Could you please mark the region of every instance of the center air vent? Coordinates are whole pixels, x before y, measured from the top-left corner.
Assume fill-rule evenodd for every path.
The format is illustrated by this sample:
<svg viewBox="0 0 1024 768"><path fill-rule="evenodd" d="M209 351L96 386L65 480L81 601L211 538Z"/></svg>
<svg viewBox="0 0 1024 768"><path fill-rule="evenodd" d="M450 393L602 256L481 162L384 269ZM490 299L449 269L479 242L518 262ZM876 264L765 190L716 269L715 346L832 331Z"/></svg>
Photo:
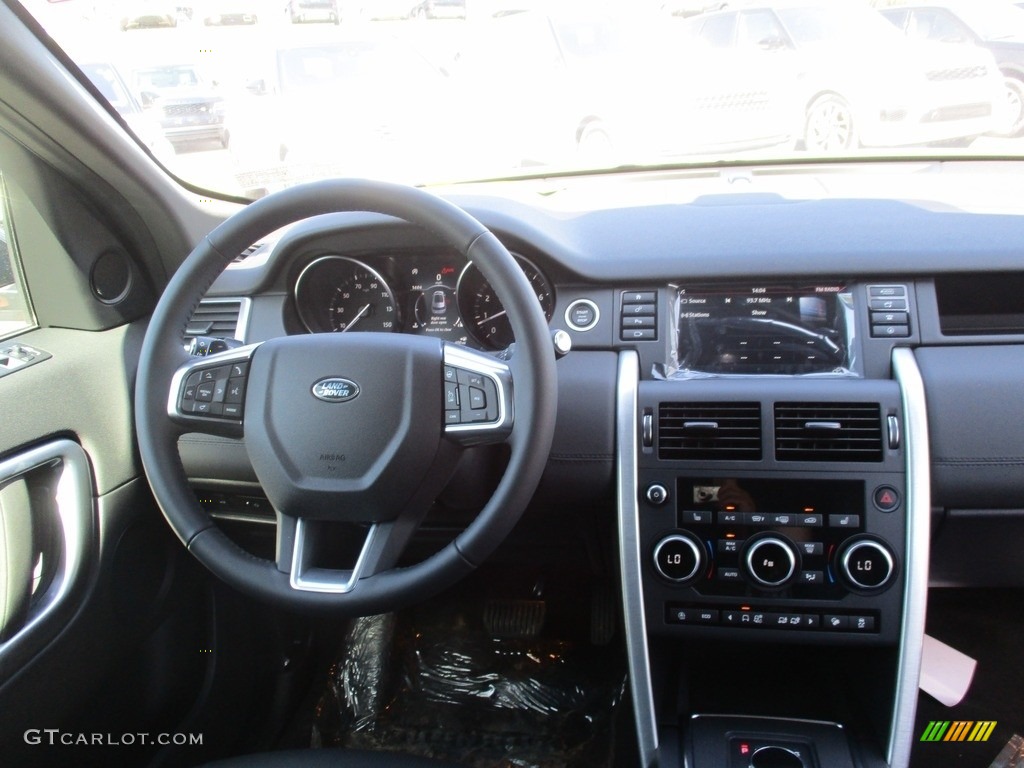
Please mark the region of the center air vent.
<svg viewBox="0 0 1024 768"><path fill-rule="evenodd" d="M195 336L210 336L230 338L239 338L239 322L242 305L242 299L203 299L194 312L185 330L186 340Z"/></svg>
<svg viewBox="0 0 1024 768"><path fill-rule="evenodd" d="M878 462L882 460L882 431L880 407L877 403L775 403L775 436L776 458L781 461Z"/></svg>
<svg viewBox="0 0 1024 768"><path fill-rule="evenodd" d="M760 404L756 402L736 403L661 403L659 407L658 459L669 460L759 460L762 454Z"/></svg>

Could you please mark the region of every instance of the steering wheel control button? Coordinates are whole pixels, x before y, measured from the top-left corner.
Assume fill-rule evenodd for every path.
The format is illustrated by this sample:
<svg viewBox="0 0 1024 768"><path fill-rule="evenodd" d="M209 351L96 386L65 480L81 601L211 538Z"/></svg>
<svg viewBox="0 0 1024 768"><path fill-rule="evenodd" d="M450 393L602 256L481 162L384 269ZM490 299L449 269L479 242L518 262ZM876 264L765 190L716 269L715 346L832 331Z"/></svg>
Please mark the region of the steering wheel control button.
<svg viewBox="0 0 1024 768"><path fill-rule="evenodd" d="M473 410L478 410L486 408L486 396L483 390L476 387L470 386L469 389L469 396L470 408Z"/></svg>
<svg viewBox="0 0 1024 768"><path fill-rule="evenodd" d="M577 299L568 306L565 313L565 320L570 329L580 332L589 331L595 327L600 317L600 313L596 304L588 299Z"/></svg>
<svg viewBox="0 0 1024 768"><path fill-rule="evenodd" d="M876 540L864 538L855 540L846 546L839 559L840 570L844 578L852 588L867 591L879 590L887 586L892 578L895 568L893 557L887 547Z"/></svg>
<svg viewBox="0 0 1024 768"><path fill-rule="evenodd" d="M873 502L876 508L883 512L888 513L894 511L900 506L901 501L899 492L890 486L881 486L876 488L873 494Z"/></svg>
<svg viewBox="0 0 1024 768"><path fill-rule="evenodd" d="M798 556L792 545L782 538L773 535L751 541L745 550L744 563L748 574L755 583L763 587L776 588L786 585L796 573L798 565Z"/></svg>
<svg viewBox="0 0 1024 768"><path fill-rule="evenodd" d="M460 406L458 388L458 384L452 383L446 381L444 386L445 402L445 410L450 411L451 410L458 411Z"/></svg>
<svg viewBox="0 0 1024 768"><path fill-rule="evenodd" d="M668 580L681 585L691 581L698 576L704 561L703 550L699 542L692 536L688 534L673 534L662 539L654 549L654 565L659 574Z"/></svg>
<svg viewBox="0 0 1024 768"><path fill-rule="evenodd" d="M662 485L658 483L654 483L647 487L645 494L647 501L656 506L664 504L668 499L669 494L667 489Z"/></svg>
<svg viewBox="0 0 1024 768"><path fill-rule="evenodd" d="M444 366L444 378L445 382L457 382L457 370L452 366Z"/></svg>

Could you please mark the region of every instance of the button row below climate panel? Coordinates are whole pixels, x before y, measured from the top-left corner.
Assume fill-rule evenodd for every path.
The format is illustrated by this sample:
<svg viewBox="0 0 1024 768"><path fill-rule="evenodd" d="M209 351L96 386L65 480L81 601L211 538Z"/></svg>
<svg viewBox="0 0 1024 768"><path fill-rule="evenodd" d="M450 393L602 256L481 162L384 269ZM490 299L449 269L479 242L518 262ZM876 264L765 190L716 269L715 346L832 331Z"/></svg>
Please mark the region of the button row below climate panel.
<svg viewBox="0 0 1024 768"><path fill-rule="evenodd" d="M770 610L744 610L736 608L713 606L697 606L681 604L667 604L665 616L666 623L676 625L693 625L733 627L744 629L759 629L829 631L867 633L878 632L877 621L874 615L856 614L825 614Z"/></svg>

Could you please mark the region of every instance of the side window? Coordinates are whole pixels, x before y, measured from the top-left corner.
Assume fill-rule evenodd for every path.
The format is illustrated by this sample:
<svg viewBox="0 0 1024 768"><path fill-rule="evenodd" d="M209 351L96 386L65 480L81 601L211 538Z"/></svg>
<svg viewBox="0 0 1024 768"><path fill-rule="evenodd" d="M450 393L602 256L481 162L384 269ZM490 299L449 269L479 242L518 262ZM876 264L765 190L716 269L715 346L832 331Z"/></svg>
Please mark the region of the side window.
<svg viewBox="0 0 1024 768"><path fill-rule="evenodd" d="M21 274L20 265L13 229L10 225L10 219L7 193L0 173L0 339L36 325Z"/></svg>
<svg viewBox="0 0 1024 768"><path fill-rule="evenodd" d="M969 41L969 36L958 21L949 15L938 10L926 9L928 10L915 10L911 16L907 31L908 35L915 39L952 43L964 43Z"/></svg>
<svg viewBox="0 0 1024 768"><path fill-rule="evenodd" d="M752 11L742 13L739 20L738 37L738 47L748 49L771 50L777 50L788 47L788 43L784 30L772 11Z"/></svg>
<svg viewBox="0 0 1024 768"><path fill-rule="evenodd" d="M700 31L700 38L712 48L720 49L731 48L734 44L736 24L736 14L724 14L710 17L706 20Z"/></svg>

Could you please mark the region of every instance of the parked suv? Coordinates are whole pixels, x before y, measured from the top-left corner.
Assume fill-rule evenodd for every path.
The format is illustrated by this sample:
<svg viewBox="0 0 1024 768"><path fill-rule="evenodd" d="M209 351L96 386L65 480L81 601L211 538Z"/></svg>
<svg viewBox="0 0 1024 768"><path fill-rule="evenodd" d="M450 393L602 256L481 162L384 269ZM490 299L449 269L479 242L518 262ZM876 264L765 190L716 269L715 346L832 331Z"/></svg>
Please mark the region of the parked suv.
<svg viewBox="0 0 1024 768"><path fill-rule="evenodd" d="M336 0L290 0L288 7L291 23L302 23L314 21L329 22L335 24L340 24L340 15Z"/></svg>
<svg viewBox="0 0 1024 768"><path fill-rule="evenodd" d="M134 70L133 77L135 88L140 93L144 107L158 110L160 123L165 135L177 148L186 143L201 141L216 141L223 147L228 147L229 135L225 122L225 112L224 99L213 84L208 83L193 64L175 63Z"/></svg>
<svg viewBox="0 0 1024 768"><path fill-rule="evenodd" d="M973 44L984 48L992 53L1003 76L1006 102L1006 125L998 132L1013 137L1024 135L1024 9L1005 3L988 3L971 0L967 2L944 2L879 9L880 13L910 38L945 43Z"/></svg>
<svg viewBox="0 0 1024 768"><path fill-rule="evenodd" d="M827 2L785 2L697 16L684 22L691 34L727 54L733 66L732 73L742 81L751 77L766 77L778 87L773 97L788 100L793 110L794 136L808 151L829 152L861 146L883 147L935 143L967 143L1003 124L1002 77L991 55L985 50L908 40L899 35L870 8L860 3Z"/></svg>

